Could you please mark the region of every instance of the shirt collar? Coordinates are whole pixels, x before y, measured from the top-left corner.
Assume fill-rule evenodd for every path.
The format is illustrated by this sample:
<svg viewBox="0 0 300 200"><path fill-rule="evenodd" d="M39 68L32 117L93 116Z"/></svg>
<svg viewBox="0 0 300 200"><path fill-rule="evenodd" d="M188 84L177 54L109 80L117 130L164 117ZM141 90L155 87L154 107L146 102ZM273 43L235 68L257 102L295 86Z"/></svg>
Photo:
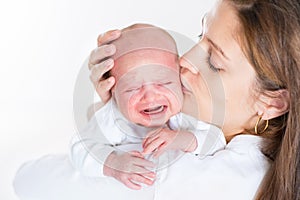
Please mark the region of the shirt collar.
<svg viewBox="0 0 300 200"><path fill-rule="evenodd" d="M247 134L243 134L233 137L232 140L226 145L226 149L229 150L237 150L240 152L248 152L250 148L254 148L260 151L264 138L263 138L260 136L251 135Z"/></svg>

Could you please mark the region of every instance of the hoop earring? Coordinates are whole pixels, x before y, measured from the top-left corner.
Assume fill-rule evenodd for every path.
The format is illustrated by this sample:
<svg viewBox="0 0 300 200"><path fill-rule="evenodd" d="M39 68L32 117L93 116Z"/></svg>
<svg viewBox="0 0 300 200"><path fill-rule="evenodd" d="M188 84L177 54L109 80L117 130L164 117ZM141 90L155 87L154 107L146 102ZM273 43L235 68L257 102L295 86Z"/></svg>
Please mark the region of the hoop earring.
<svg viewBox="0 0 300 200"><path fill-rule="evenodd" d="M262 116L261 114L258 118L257 122L256 122L254 130L255 130L255 134L259 135L260 134L264 133L267 129L269 125L269 120L266 120L266 123L264 129L263 128L262 132L258 133L258 125L262 118Z"/></svg>

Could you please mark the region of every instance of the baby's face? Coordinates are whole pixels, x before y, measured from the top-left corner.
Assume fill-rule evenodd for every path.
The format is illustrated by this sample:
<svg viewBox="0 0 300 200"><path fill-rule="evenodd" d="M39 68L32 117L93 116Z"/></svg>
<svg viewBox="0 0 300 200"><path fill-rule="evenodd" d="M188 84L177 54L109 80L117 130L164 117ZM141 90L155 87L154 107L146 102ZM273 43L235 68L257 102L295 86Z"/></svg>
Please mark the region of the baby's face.
<svg viewBox="0 0 300 200"><path fill-rule="evenodd" d="M180 112L182 105L183 97L181 88L181 84L179 76L179 67L177 59L177 55L168 52L157 50L140 50L125 55L119 58L115 62L115 66L111 72L116 79L116 84L112 91L118 107L122 114L130 121L137 124L149 127L161 126L167 122L170 117Z"/></svg>

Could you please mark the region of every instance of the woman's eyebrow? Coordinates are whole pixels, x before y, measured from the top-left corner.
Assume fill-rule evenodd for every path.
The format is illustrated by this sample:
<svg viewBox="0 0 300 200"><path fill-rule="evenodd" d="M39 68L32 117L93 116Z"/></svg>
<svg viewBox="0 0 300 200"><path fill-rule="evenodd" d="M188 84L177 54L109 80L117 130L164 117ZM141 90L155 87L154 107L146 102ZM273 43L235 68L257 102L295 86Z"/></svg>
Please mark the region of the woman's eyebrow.
<svg viewBox="0 0 300 200"><path fill-rule="evenodd" d="M216 50L220 52L220 53L225 59L230 60L229 58L219 46L211 39L206 35L205 37L206 37L208 41ZM202 25L204 31L205 29L205 23L207 23L209 16L207 12L203 17L202 20Z"/></svg>
<svg viewBox="0 0 300 200"><path fill-rule="evenodd" d="M206 35L206 37L208 41L216 50L220 52L222 56L228 60L231 60L229 58L219 46L215 43L208 37Z"/></svg>

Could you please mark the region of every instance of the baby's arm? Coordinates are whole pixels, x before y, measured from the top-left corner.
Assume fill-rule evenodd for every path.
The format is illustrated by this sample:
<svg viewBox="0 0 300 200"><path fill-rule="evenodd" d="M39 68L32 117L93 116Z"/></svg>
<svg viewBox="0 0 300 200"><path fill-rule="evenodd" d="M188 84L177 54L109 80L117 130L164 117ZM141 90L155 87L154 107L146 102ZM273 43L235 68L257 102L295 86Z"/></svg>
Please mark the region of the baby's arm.
<svg viewBox="0 0 300 200"><path fill-rule="evenodd" d="M124 152L120 153L112 146L93 142L94 144L93 148L98 154L93 156L79 141L74 143L71 148L71 158L73 165L85 175L91 177L99 177L110 176L116 179L124 184L128 187L132 189L141 189L141 185L137 183L143 183L147 185L153 185L153 178L155 177L155 173L145 168L147 167L150 168L154 167L152 162L145 160L139 152ZM91 142L89 146L92 146ZM85 138L86 142L88 140Z"/></svg>
<svg viewBox="0 0 300 200"><path fill-rule="evenodd" d="M103 170L104 162L107 158L115 149L107 140L100 130L95 117L93 117L84 130L80 132L80 134L73 136L70 147L70 158L73 166L86 176L93 177L104 177Z"/></svg>
<svg viewBox="0 0 300 200"><path fill-rule="evenodd" d="M169 127L173 130L167 129L162 129L158 131L149 133L146 138L143 142L144 152L142 153L148 154L154 151L154 155L159 156L165 151L169 149L177 149L181 150L185 152L190 152L198 156L202 156L213 155L217 151L225 148L226 142L223 134L221 130L215 126L198 120L192 117L182 113L181 113L172 117L169 122Z"/></svg>
<svg viewBox="0 0 300 200"><path fill-rule="evenodd" d="M192 153L201 158L202 157L213 155L216 151L223 150L226 146L226 141L221 129L213 125L205 123L206 122L199 121L198 124L197 128L190 130L194 134L197 139L197 147Z"/></svg>
<svg viewBox="0 0 300 200"><path fill-rule="evenodd" d="M74 136L71 145L71 152L70 157L74 166L86 176L93 177L102 177L109 176L113 177L132 189L140 189L141 187L140 183L152 186L155 173L145 168L153 168L153 163L143 158L139 152L132 152L128 153L123 151L121 154L115 147L109 143L99 128L95 117L93 117L84 130L78 135Z"/></svg>
<svg viewBox="0 0 300 200"><path fill-rule="evenodd" d="M117 180L121 182L129 188L137 190L141 189L141 185L138 183L142 183L150 186L154 183L155 173L146 168L153 168L155 164L145 159L141 153L137 151L133 151L131 152L121 152L123 153L115 152L111 153L108 157L105 163L104 169L104 175L113 177Z"/></svg>
<svg viewBox="0 0 300 200"><path fill-rule="evenodd" d="M148 133L144 141L143 142L143 149L144 147L143 153L145 154L149 154L153 152L154 152L153 156L156 157L160 156L162 154L166 151L171 149L174 150L180 150L186 152L193 152L197 147L197 139L194 134L188 131L182 130L178 131L174 130L171 130L167 128L164 128Z"/></svg>

